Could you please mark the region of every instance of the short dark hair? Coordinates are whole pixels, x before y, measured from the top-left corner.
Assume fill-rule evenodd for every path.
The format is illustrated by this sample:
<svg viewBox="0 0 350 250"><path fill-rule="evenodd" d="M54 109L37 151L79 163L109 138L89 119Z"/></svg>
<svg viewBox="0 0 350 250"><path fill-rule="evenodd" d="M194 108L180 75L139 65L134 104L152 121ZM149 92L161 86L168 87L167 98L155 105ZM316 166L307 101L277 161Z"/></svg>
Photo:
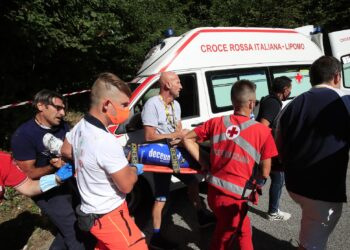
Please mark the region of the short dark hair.
<svg viewBox="0 0 350 250"><path fill-rule="evenodd" d="M91 95L91 99L92 103L98 103L98 102L103 94L107 91L111 91L114 85L114 87L115 87L121 92L125 94L129 97L131 96L131 91L128 85L122 80L119 77L112 73L106 72L99 74L98 78L97 78L92 87Z"/></svg>
<svg viewBox="0 0 350 250"><path fill-rule="evenodd" d="M341 72L341 64L339 60L331 56L323 56L319 58L311 65L309 73L310 75L310 81L312 86L313 86L331 81L334 77L337 74Z"/></svg>
<svg viewBox="0 0 350 250"><path fill-rule="evenodd" d="M290 88L292 80L289 78L285 76L282 76L275 78L272 83L272 92L275 93L283 93L284 89L286 88Z"/></svg>
<svg viewBox="0 0 350 250"><path fill-rule="evenodd" d="M40 103L41 103L47 106L53 104L53 98L58 98L62 100L66 107L67 105L66 100L63 95L51 90L44 89L35 94L32 104L33 108L37 111L37 104Z"/></svg>
<svg viewBox="0 0 350 250"><path fill-rule="evenodd" d="M251 94L255 94L256 86L254 83L248 80L237 80L233 85L231 89L231 99L232 103L237 105L241 105L247 102L251 98Z"/></svg>

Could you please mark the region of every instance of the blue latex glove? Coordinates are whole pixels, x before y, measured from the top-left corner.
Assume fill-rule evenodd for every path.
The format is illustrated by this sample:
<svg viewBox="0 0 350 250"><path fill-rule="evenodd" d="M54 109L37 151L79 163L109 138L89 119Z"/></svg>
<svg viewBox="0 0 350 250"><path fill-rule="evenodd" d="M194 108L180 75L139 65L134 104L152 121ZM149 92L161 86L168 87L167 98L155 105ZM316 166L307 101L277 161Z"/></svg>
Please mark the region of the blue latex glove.
<svg viewBox="0 0 350 250"><path fill-rule="evenodd" d="M71 164L67 163L64 165L55 173L57 177L58 177L61 182L63 182L72 177L73 175L73 168Z"/></svg>
<svg viewBox="0 0 350 250"><path fill-rule="evenodd" d="M135 164L131 164L128 166L135 167L137 170L137 175L139 175L143 174L143 166L145 165L137 163Z"/></svg>

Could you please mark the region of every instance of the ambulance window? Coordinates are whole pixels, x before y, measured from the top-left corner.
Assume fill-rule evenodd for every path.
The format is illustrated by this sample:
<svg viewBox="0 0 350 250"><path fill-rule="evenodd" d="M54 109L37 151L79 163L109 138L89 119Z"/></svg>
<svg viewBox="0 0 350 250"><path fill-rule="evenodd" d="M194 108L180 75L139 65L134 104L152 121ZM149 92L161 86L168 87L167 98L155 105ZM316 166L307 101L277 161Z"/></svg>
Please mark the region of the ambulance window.
<svg viewBox="0 0 350 250"><path fill-rule="evenodd" d="M256 85L256 100L260 100L263 97L269 94L268 84L266 75L264 71L259 72L246 74L242 74L240 75L240 79L244 79L249 80L255 83Z"/></svg>
<svg viewBox="0 0 350 250"><path fill-rule="evenodd" d="M219 76L214 76L212 79L212 86L214 93L216 107L220 108L230 106L232 105L231 102L230 94L231 88L234 82L238 81L238 76L236 75L223 75Z"/></svg>
<svg viewBox="0 0 350 250"><path fill-rule="evenodd" d="M152 84L152 85L141 98L140 98L131 111L131 115L128 122L118 127L117 133L119 134L121 133L130 132L141 129L143 128L143 126L141 117L141 113L144 105L148 99L154 96L159 94L159 85L158 81L157 81Z"/></svg>
<svg viewBox="0 0 350 250"><path fill-rule="evenodd" d="M311 88L309 73L309 66L289 66L291 67L276 68L272 69L273 77L274 78L282 76L286 76L290 78L292 81L292 91L290 97L291 98L292 98L298 95L307 91Z"/></svg>
<svg viewBox="0 0 350 250"><path fill-rule="evenodd" d="M141 113L142 111L142 109L147 100L156 95L159 95L160 90L159 86L159 82L157 81L152 84L152 85L140 99L135 106L134 111L136 113Z"/></svg>
<svg viewBox="0 0 350 250"><path fill-rule="evenodd" d="M232 109L231 96L231 89L233 84L238 80L249 80L255 83L257 87L256 92L258 101L264 96L268 95L269 91L268 87L268 83L266 70L262 69L257 69L248 71L236 72L231 70L227 71L207 72L206 74L210 96L211 102L212 111L215 113L226 111Z"/></svg>
<svg viewBox="0 0 350 250"><path fill-rule="evenodd" d="M187 118L199 116L199 103L198 92L196 75L197 74L194 73L190 74L179 74L180 82L181 80L182 89L180 93L180 96L176 99L179 103L181 108L181 113L182 119Z"/></svg>
<svg viewBox="0 0 350 250"><path fill-rule="evenodd" d="M179 102L181 109L181 114L182 118L192 117L199 116L199 106L196 74L178 74L181 82L182 88L180 95L176 100ZM156 95L158 95L160 90L158 81L152 85L140 99L135 106L134 111L136 113L140 113L144 105L148 99Z"/></svg>
<svg viewBox="0 0 350 250"><path fill-rule="evenodd" d="M350 88L350 55L346 55L341 58L343 71L343 76L342 74L343 79L344 87L349 88Z"/></svg>

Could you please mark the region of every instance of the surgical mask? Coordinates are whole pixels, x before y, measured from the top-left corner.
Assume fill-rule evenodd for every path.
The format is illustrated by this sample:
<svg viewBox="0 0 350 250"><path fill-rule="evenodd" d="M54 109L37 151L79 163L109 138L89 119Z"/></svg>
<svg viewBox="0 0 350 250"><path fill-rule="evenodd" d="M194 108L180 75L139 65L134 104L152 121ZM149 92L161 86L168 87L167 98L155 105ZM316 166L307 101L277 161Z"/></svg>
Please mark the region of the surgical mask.
<svg viewBox="0 0 350 250"><path fill-rule="evenodd" d="M288 99L290 97L291 93L290 91L284 98L284 101Z"/></svg>
<svg viewBox="0 0 350 250"><path fill-rule="evenodd" d="M124 108L121 108L117 107L111 102L111 103L114 108L116 112L116 115L112 115L108 112L106 113L109 118L113 124L121 124L125 122L128 119L129 115L130 112L128 107Z"/></svg>
<svg viewBox="0 0 350 250"><path fill-rule="evenodd" d="M255 120L255 116L253 112L250 113L250 118L251 120Z"/></svg>

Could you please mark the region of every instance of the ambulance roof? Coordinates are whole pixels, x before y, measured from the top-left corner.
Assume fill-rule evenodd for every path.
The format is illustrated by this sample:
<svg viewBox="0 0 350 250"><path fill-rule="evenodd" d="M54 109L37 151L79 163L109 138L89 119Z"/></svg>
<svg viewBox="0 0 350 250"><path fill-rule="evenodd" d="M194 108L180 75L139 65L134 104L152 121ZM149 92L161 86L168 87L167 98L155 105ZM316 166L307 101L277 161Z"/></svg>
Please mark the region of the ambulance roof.
<svg viewBox="0 0 350 250"><path fill-rule="evenodd" d="M165 71L171 71L222 66L230 66L259 65L263 66L267 64L310 64L323 54L317 45L311 41L309 37L293 29L267 28L218 27L205 27L191 30L181 36L164 39L161 43L152 48L146 56L146 59L137 74L139 76L147 76L159 73Z"/></svg>

